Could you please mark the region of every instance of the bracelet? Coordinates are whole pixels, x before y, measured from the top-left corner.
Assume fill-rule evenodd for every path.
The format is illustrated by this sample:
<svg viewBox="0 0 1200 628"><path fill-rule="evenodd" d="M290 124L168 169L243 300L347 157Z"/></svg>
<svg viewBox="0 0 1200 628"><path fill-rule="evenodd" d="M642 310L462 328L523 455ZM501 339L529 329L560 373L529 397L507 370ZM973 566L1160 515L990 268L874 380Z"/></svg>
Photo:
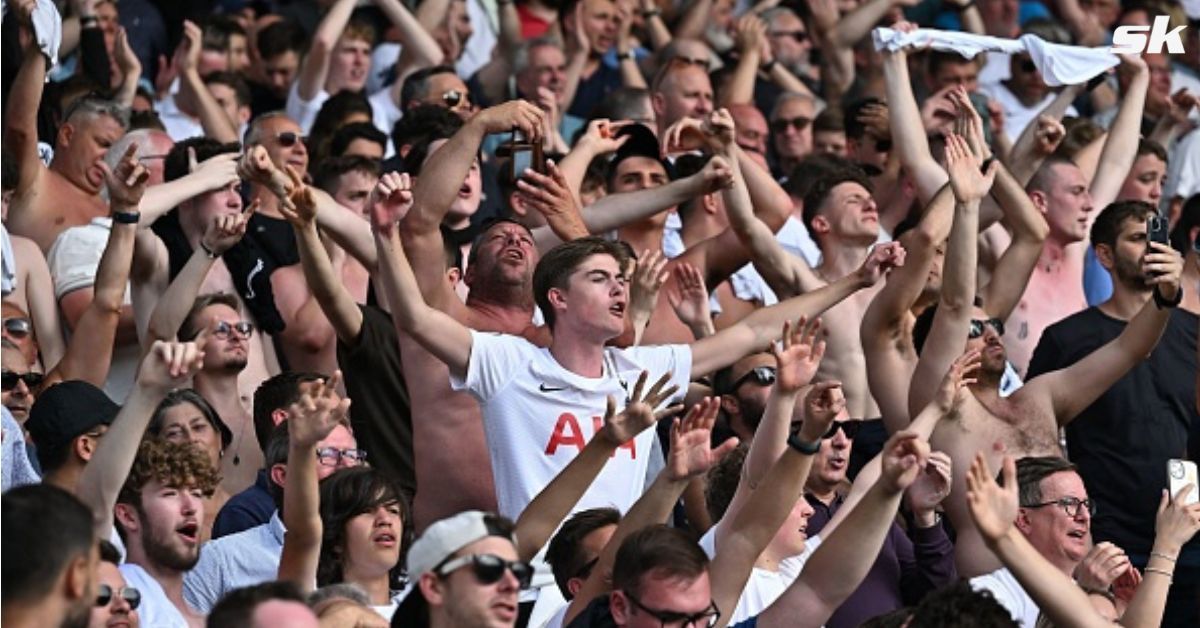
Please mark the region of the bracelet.
<svg viewBox="0 0 1200 628"><path fill-rule="evenodd" d="M80 16L79 20L80 22L81 28L85 28L94 27L98 26L98 18L94 15L87 16Z"/></svg>
<svg viewBox="0 0 1200 628"><path fill-rule="evenodd" d="M814 455L819 452L821 445L820 439L814 442L806 442L800 439L798 433L789 437L787 444L796 451L804 455Z"/></svg>
<svg viewBox="0 0 1200 628"><path fill-rule="evenodd" d="M1150 551L1150 556L1154 557L1158 557L1166 560L1170 562L1175 563L1176 562L1176 558L1160 552Z"/></svg>
<svg viewBox="0 0 1200 628"><path fill-rule="evenodd" d="M770 59L772 60L765 62L767 63L762 64L761 69L763 72L770 73L773 69L777 63L777 59Z"/></svg>
<svg viewBox="0 0 1200 628"><path fill-rule="evenodd" d="M1147 574L1156 574L1166 576L1169 580L1173 582L1173 575L1171 572L1161 569L1150 567L1146 567L1143 571Z"/></svg>
<svg viewBox="0 0 1200 628"><path fill-rule="evenodd" d="M658 8L653 9L643 10L640 13L643 18L648 19L652 17L661 16L662 11Z"/></svg>
<svg viewBox="0 0 1200 628"><path fill-rule="evenodd" d="M1179 285L1175 298L1171 300L1167 300L1161 293L1157 285L1153 292L1153 297L1156 307L1161 310L1166 309L1171 309L1176 307L1181 303L1183 296L1183 287Z"/></svg>
<svg viewBox="0 0 1200 628"><path fill-rule="evenodd" d="M115 224L137 224L140 220L140 212L124 212L118 211L112 213L112 219Z"/></svg>
<svg viewBox="0 0 1200 628"><path fill-rule="evenodd" d="M630 60L635 59L633 51L627 51L625 52L617 52L616 57L619 61Z"/></svg>
<svg viewBox="0 0 1200 628"><path fill-rule="evenodd" d="M220 257L220 255L210 249L206 246L202 240L199 243L200 249L205 253L208 258L213 259Z"/></svg>

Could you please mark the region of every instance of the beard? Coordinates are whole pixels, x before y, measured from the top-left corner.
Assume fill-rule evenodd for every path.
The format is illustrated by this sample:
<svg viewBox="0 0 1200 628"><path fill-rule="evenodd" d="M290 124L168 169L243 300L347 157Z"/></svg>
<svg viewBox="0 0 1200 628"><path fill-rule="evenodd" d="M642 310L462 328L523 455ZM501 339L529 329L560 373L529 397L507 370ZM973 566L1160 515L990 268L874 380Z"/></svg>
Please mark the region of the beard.
<svg viewBox="0 0 1200 628"><path fill-rule="evenodd" d="M171 542L170 535L174 535L174 529L162 534L156 528L148 528L149 534L143 540L144 550L149 560L156 564L182 573L191 570L199 560L199 545L190 550L181 548Z"/></svg>
<svg viewBox="0 0 1200 628"><path fill-rule="evenodd" d="M1147 274L1143 272L1139 262L1135 260L1130 260L1122 256L1116 256L1113 270L1115 277L1125 285L1138 291L1148 291L1153 288L1148 282L1150 278Z"/></svg>
<svg viewBox="0 0 1200 628"><path fill-rule="evenodd" d="M91 611L95 598L83 598L70 607L67 611L61 623L59 624L60 628L86 628L90 625Z"/></svg>

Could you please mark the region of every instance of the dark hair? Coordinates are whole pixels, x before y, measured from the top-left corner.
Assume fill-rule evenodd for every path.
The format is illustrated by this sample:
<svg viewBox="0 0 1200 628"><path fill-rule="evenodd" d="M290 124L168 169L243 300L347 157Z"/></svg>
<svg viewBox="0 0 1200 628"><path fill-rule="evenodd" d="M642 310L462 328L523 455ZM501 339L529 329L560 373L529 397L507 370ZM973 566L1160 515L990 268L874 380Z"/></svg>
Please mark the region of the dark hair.
<svg viewBox="0 0 1200 628"><path fill-rule="evenodd" d="M4 493L1 500L3 551L2 577L5 584L0 591L0 598L6 607L11 602L35 602L47 596L70 563L81 556L88 556L94 545L92 512L76 496L51 484L42 483L21 486Z"/></svg>
<svg viewBox="0 0 1200 628"><path fill-rule="evenodd" d="M410 500L397 483L381 471L364 466L338 470L320 483L320 512L323 525L323 533L317 572L317 585L322 586L343 582L343 563L347 558L345 528L350 519L362 514L371 512L379 506L395 502L399 504L401 522L399 559L391 571L391 587L398 590L402 586L406 554L413 541L413 536Z"/></svg>
<svg viewBox="0 0 1200 628"><path fill-rule="evenodd" d="M369 122L359 122L342 125L335 130L330 140L328 155L332 157L342 156L345 151L354 140L363 139L373 142L379 145L382 151L386 151L388 138L385 134Z"/></svg>
<svg viewBox="0 0 1200 628"><path fill-rule="evenodd" d="M1149 217L1157 214L1156 208L1150 204L1143 201L1130 200L1128 201L1119 201L1112 203L1103 209L1093 223L1090 235L1090 242L1092 246L1106 245L1111 248L1115 246L1123 224L1130 219L1143 222Z"/></svg>
<svg viewBox="0 0 1200 628"><path fill-rule="evenodd" d="M819 238L813 228L813 222L836 187L844 183L857 183L870 192L872 188L871 183L866 174L859 168L855 166L848 166L831 170L814 182L805 197L802 212L803 222L815 241L820 245Z"/></svg>
<svg viewBox="0 0 1200 628"><path fill-rule="evenodd" d="M306 604L306 599L297 585L288 581L270 581L232 590L225 594L210 611L205 624L207 628L224 628L234 626L245 627L254 625L253 617L258 606L264 603L277 600Z"/></svg>
<svg viewBox="0 0 1200 628"><path fill-rule="evenodd" d="M858 119L860 114L870 105L882 104L884 102L877 98L865 98L853 102L846 106L844 110L843 121L846 134L848 139L860 140L867 135L867 127Z"/></svg>
<svg viewBox="0 0 1200 628"><path fill-rule="evenodd" d="M442 64L418 70L408 75L405 79L401 89L401 110L406 111L417 101L425 96L430 86L430 78L437 75L446 74L457 74L454 66Z"/></svg>
<svg viewBox="0 0 1200 628"><path fill-rule="evenodd" d="M399 153L404 145L412 146L426 136L437 138L450 138L463 126L463 120L455 113L443 107L435 105L419 105L405 111L405 115L393 126L391 136L395 150ZM405 154L404 159L406 166L412 158Z"/></svg>
<svg viewBox="0 0 1200 628"><path fill-rule="evenodd" d="M732 501L740 480L746 457L749 451L749 444L741 443L735 449L718 461L706 474L705 497L707 511L712 521L716 522L722 520Z"/></svg>
<svg viewBox="0 0 1200 628"><path fill-rule="evenodd" d="M307 145L313 153L313 158L309 162L309 171L314 173L318 166L329 153L329 146L333 135L351 115L366 115L369 121L374 114L367 96L360 91L343 90L332 96L323 103L312 124Z"/></svg>
<svg viewBox="0 0 1200 628"><path fill-rule="evenodd" d="M966 58L957 52L930 50L926 60L926 67L928 78L933 79L940 70L942 66L947 65L977 64L976 58Z"/></svg>
<svg viewBox="0 0 1200 628"><path fill-rule="evenodd" d="M914 322L912 333L913 342L916 353L920 355L931 330L934 318L939 304L935 302L919 314ZM983 308L983 300L977 295L973 300L973 306Z"/></svg>
<svg viewBox="0 0 1200 628"><path fill-rule="evenodd" d="M287 52L293 52L300 56L306 48L306 36L304 31L298 24L288 19L282 19L271 24L259 31L257 37L257 47L259 58L266 60Z"/></svg>
<svg viewBox="0 0 1200 628"><path fill-rule="evenodd" d="M236 35L246 37L246 32L238 22L232 16L224 15L213 15L206 20L203 27L202 42L202 48L207 50L228 51L231 38Z"/></svg>
<svg viewBox="0 0 1200 628"><path fill-rule="evenodd" d="M649 102L650 94L649 89L622 86L608 93L604 98L590 113L590 120L605 118L611 120L623 120L635 118L635 114L643 113Z"/></svg>
<svg viewBox="0 0 1200 628"><path fill-rule="evenodd" d="M1151 139L1141 138L1138 145L1136 156L1153 155L1166 164L1169 161L1168 156L1168 151L1159 143Z"/></svg>
<svg viewBox="0 0 1200 628"><path fill-rule="evenodd" d="M1192 248L1193 244L1190 231L1194 228L1200 227L1200 194L1194 194L1184 202L1178 220L1170 233L1170 244L1185 257Z"/></svg>
<svg viewBox="0 0 1200 628"><path fill-rule="evenodd" d="M665 525L658 524L643 528L629 535L621 544L617 552L612 577L612 590L621 590L638 595L642 577L653 572L666 578L681 578L692 580L701 576L707 571L709 559L701 548L683 532Z"/></svg>
<svg viewBox="0 0 1200 628"><path fill-rule="evenodd" d="M156 438L160 436L167 410L185 403L189 403L197 408L212 427L221 436L221 448L223 452L231 443L232 435L224 424L215 408L201 395L193 389L187 388L174 390L167 394L157 407L146 430L147 434Z"/></svg>
<svg viewBox="0 0 1200 628"><path fill-rule="evenodd" d="M810 154L803 157L792 169L783 185L786 192L793 198L803 200L814 185L818 181L829 173L841 167L852 167L853 163L844 157L826 154Z"/></svg>
<svg viewBox="0 0 1200 628"><path fill-rule="evenodd" d="M129 131L142 130L155 130L165 132L165 126L162 122L158 113L152 110L145 110L143 111L131 111L130 116Z"/></svg>
<svg viewBox="0 0 1200 628"><path fill-rule="evenodd" d="M507 224L515 225L524 230L532 237L532 232L529 227L512 218L506 217L493 217L486 220L480 227L478 232L472 240L466 263L468 267L474 265L481 249L481 245L488 236L489 232L498 225ZM455 267L462 268L461 247L456 245L448 245L459 252L456 258L458 263ZM450 242L451 238L447 237L448 230L443 229L443 242ZM447 248L444 252L449 267L451 253Z"/></svg>
<svg viewBox="0 0 1200 628"><path fill-rule="evenodd" d="M217 84L225 85L234 91L238 106L249 106L251 102L251 94L249 86L239 73L228 71L216 71L210 73L204 77L203 81L206 86Z"/></svg>
<svg viewBox="0 0 1200 628"><path fill-rule="evenodd" d="M122 552L112 543L106 539L98 539L99 556L101 561L116 565L122 564Z"/></svg>
<svg viewBox="0 0 1200 628"><path fill-rule="evenodd" d="M1071 159L1081 150L1106 133L1104 128L1094 122L1090 118L1076 117L1067 117L1062 120L1065 132L1064 138L1055 152L1055 156Z"/></svg>
<svg viewBox="0 0 1200 628"><path fill-rule="evenodd" d="M241 151L241 145L235 142L226 144L207 137L193 137L175 143L168 153L164 160L164 181L173 181L189 174L189 149L194 150L197 163L203 162L217 155L228 153L236 153Z"/></svg>
<svg viewBox="0 0 1200 628"><path fill-rule="evenodd" d="M208 307L215 305L224 305L240 313L241 309L238 298L233 294L221 292L222 293L211 293L198 296L189 310L180 326L177 337L184 342L194 340L206 326L203 321L197 320L201 312Z"/></svg>
<svg viewBox="0 0 1200 628"><path fill-rule="evenodd" d="M624 268L626 261L626 254L623 248L611 241L599 237L591 236L558 245L541 258L535 269L533 280L535 302L541 310L547 326L554 330L555 314L549 300L549 292L553 287L565 291L571 274L588 258L594 255L610 255L617 261L620 268Z"/></svg>
<svg viewBox="0 0 1200 628"><path fill-rule="evenodd" d="M6 147L0 160L0 189L6 191L15 190L19 182L19 172L17 162Z"/></svg>
<svg viewBox="0 0 1200 628"><path fill-rule="evenodd" d="M262 382L255 392L253 403L253 419L256 438L261 449L265 451L268 441L275 426L272 415L277 410L285 409L301 397L301 384L308 382L325 380L326 376L317 373L307 372L285 371Z"/></svg>
<svg viewBox="0 0 1200 628"><path fill-rule="evenodd" d="M336 188L341 176L350 172L360 172L376 178L380 176L380 164L379 160L359 155L342 156L330 157L321 161L314 177L314 185L332 195Z"/></svg>
<svg viewBox="0 0 1200 628"><path fill-rule="evenodd" d="M817 115L813 121L813 132L846 132L846 127L845 116L842 110L835 106L829 106L824 109Z"/></svg>
<svg viewBox="0 0 1200 628"><path fill-rule="evenodd" d="M908 628L991 628L1014 627L1018 625L1006 608L998 602L989 590L976 590L965 580L960 580L928 594L912 612L911 618L908 624Z"/></svg>
<svg viewBox="0 0 1200 628"><path fill-rule="evenodd" d="M289 461L290 434L288 421L282 421L270 432L270 436L264 451L264 467L268 475L268 480L267 484L268 490L277 509L282 511L283 501L283 487L270 480L273 467L277 465L287 465Z"/></svg>
<svg viewBox="0 0 1200 628"><path fill-rule="evenodd" d="M1054 456L1028 456L1016 460L1016 475L1018 484L1019 504L1023 506L1041 503L1043 499L1040 483L1046 478L1054 474L1062 472L1075 472L1077 466L1063 458Z"/></svg>
<svg viewBox="0 0 1200 628"><path fill-rule="evenodd" d="M1035 172L1025 187L1027 194L1036 191L1048 193L1058 178L1058 176L1055 171L1059 166L1072 167L1077 167L1075 163L1069 159L1055 154L1046 158Z"/></svg>
<svg viewBox="0 0 1200 628"><path fill-rule="evenodd" d="M590 557L582 553L582 541L591 533L606 526L620 524L621 512L614 508L594 508L576 513L567 519L550 541L545 554L545 560L550 566L559 589L565 599L570 600L574 598L568 588L569 580L576 577L586 577L583 571L595 557Z"/></svg>
<svg viewBox="0 0 1200 628"><path fill-rule="evenodd" d="M450 139L457 132L457 128L448 134L443 133L449 129L444 128L440 129L432 129L411 140L409 152L403 156L404 170L412 176L419 176L424 166L424 162L432 152L431 147L434 142Z"/></svg>

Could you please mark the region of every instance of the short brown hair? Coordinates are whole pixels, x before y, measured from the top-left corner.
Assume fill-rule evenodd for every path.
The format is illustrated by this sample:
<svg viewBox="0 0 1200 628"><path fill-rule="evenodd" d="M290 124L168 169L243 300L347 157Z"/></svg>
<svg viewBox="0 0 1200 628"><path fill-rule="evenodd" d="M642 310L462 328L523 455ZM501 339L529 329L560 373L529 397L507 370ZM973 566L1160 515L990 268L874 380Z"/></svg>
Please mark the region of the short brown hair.
<svg viewBox="0 0 1200 628"><path fill-rule="evenodd" d="M239 300L234 294L223 293L211 293L198 296L181 325L177 337L182 341L190 341L196 338L205 326L197 318L204 309L212 305L225 305L237 312L241 312Z"/></svg>
<svg viewBox="0 0 1200 628"><path fill-rule="evenodd" d="M709 559L702 549L682 531L660 524L646 527L634 532L622 542L617 552L612 578L612 588L639 595L642 576L652 573L660 577L694 580L707 572Z"/></svg>
<svg viewBox="0 0 1200 628"><path fill-rule="evenodd" d="M588 258L594 255L609 255L617 261L619 267L624 268L628 258L626 251L615 242L598 237L591 236L560 244L549 251L540 261L535 270L533 278L534 297L537 305L541 310L547 326L553 329L555 316L549 300L548 293L553 287L562 290L567 288L570 275Z"/></svg>
<svg viewBox="0 0 1200 628"><path fill-rule="evenodd" d="M149 438L141 443L132 467L118 495L117 503L129 504L141 510L141 491L147 484L156 481L165 486L183 489L198 489L207 497L212 495L220 481L218 471L213 468L207 455L192 443L174 443Z"/></svg>
<svg viewBox="0 0 1200 628"><path fill-rule="evenodd" d="M731 452L719 460L706 474L705 494L705 504L708 513L713 522L720 521L725 515L732 501L741 478L746 457L749 451L749 444L741 443Z"/></svg>
<svg viewBox="0 0 1200 628"><path fill-rule="evenodd" d="M1027 456L1016 461L1016 469L1019 497L1019 504L1024 507L1041 503L1043 499L1040 483L1046 478L1059 472L1075 472L1077 466L1063 458L1054 456Z"/></svg>

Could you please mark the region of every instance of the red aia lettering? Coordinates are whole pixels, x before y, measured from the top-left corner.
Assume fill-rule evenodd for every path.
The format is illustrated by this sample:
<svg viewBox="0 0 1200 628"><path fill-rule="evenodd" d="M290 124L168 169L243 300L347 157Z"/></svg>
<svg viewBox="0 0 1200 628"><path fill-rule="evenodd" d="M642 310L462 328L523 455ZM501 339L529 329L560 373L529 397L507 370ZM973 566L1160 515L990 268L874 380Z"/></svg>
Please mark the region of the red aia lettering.
<svg viewBox="0 0 1200 628"><path fill-rule="evenodd" d="M554 455L560 447L572 446L578 451L582 450L586 442L577 418L572 413L564 413L559 416L545 451L545 455ZM620 449L628 449L632 459L636 459L636 444L634 439L620 445ZM602 417L593 416L593 423L594 433L600 430L603 424Z"/></svg>

